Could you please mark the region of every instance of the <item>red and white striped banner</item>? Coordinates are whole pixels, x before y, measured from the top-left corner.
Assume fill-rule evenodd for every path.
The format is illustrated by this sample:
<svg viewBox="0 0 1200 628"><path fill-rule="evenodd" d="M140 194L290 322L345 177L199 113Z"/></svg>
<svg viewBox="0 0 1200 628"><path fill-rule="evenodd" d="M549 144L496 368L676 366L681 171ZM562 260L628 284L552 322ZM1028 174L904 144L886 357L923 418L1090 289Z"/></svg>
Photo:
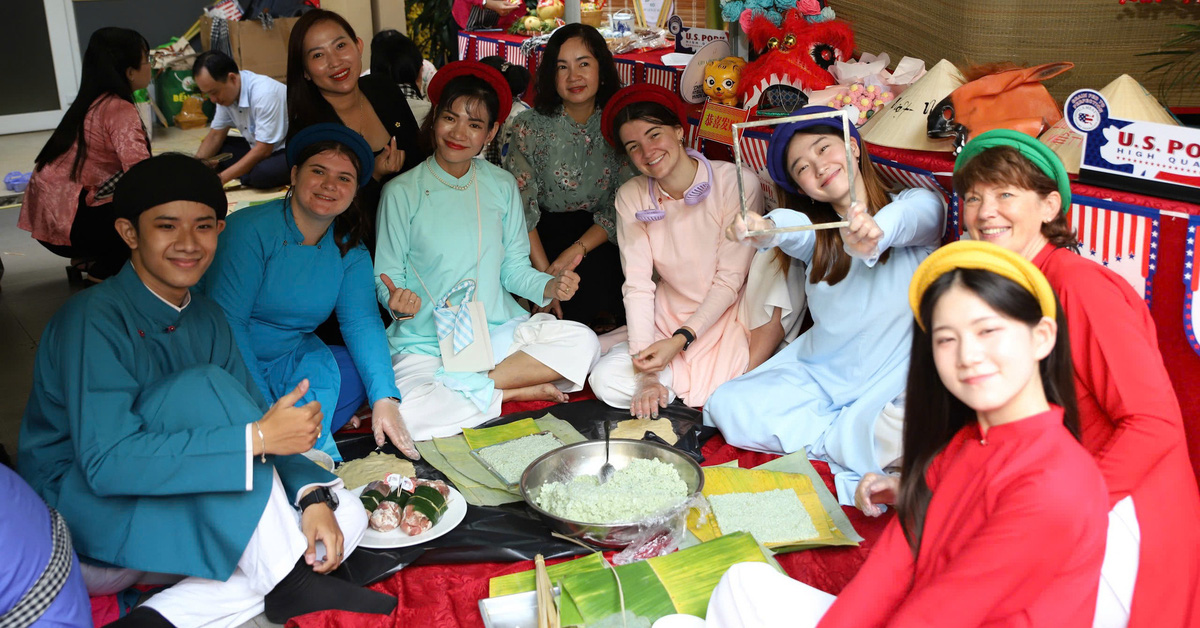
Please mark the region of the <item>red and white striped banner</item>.
<svg viewBox="0 0 1200 628"><path fill-rule="evenodd" d="M1109 202L1076 195L1067 216L1068 221L1076 232L1080 241L1080 254L1115 271L1149 302L1151 298L1153 277L1157 266L1157 251L1159 228L1159 218L1156 210L1140 207L1124 206L1138 211L1123 211Z"/></svg>
<svg viewBox="0 0 1200 628"><path fill-rule="evenodd" d="M504 53L505 60L511 64L527 67L528 59L526 55L522 53L520 45L509 42L505 42Z"/></svg>
<svg viewBox="0 0 1200 628"><path fill-rule="evenodd" d="M636 76L636 62L630 61L616 60L616 66L621 83L627 86L634 83Z"/></svg>
<svg viewBox="0 0 1200 628"><path fill-rule="evenodd" d="M458 36L458 58L465 60L476 60L472 57L468 57L468 52L470 45L470 36L465 33L460 32Z"/></svg>
<svg viewBox="0 0 1200 628"><path fill-rule="evenodd" d="M476 38L476 43L475 60L491 56L500 56L500 50L501 42L497 40L483 39Z"/></svg>
<svg viewBox="0 0 1200 628"><path fill-rule="evenodd" d="M950 194L939 184L931 173L923 173L912 169L901 167L896 163L885 160L873 159L873 163L883 179L891 185L906 188L924 188L939 194L947 203L950 199Z"/></svg>
<svg viewBox="0 0 1200 628"><path fill-rule="evenodd" d="M673 92L677 92L677 84L680 73L673 68L666 66L645 65L646 77L646 82L663 87Z"/></svg>
<svg viewBox="0 0 1200 628"><path fill-rule="evenodd" d="M1188 219L1187 238L1183 278L1184 288L1184 316L1185 332L1188 341L1193 350L1200 354L1200 341L1197 336L1193 316L1196 309L1197 294L1200 289L1200 272L1196 272L1196 264L1200 262L1200 257L1196 256L1197 242L1197 228L1200 224L1200 216L1190 215Z"/></svg>

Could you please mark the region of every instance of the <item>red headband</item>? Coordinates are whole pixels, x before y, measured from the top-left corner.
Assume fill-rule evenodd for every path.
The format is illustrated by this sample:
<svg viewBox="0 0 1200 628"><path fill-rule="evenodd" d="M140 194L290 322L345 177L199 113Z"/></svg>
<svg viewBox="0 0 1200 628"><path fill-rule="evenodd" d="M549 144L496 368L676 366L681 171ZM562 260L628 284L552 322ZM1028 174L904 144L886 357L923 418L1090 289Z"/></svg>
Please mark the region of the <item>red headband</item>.
<svg viewBox="0 0 1200 628"><path fill-rule="evenodd" d="M689 125L686 106L675 93L660 86L647 83L639 83L623 88L610 98L603 111L602 115L601 128L604 138L615 148L619 147L618 129L614 128L613 124L619 112L631 105L642 102L650 102L662 105L675 114L686 132Z"/></svg>
<svg viewBox="0 0 1200 628"><path fill-rule="evenodd" d="M497 94L499 102L498 116L496 122L503 124L506 120L511 110L513 102L512 93L507 81L500 72L491 66L483 63L472 61L455 61L444 66L438 70L428 85L427 92L429 99L435 106L439 103L442 90L448 82L461 76L475 76L487 81Z"/></svg>

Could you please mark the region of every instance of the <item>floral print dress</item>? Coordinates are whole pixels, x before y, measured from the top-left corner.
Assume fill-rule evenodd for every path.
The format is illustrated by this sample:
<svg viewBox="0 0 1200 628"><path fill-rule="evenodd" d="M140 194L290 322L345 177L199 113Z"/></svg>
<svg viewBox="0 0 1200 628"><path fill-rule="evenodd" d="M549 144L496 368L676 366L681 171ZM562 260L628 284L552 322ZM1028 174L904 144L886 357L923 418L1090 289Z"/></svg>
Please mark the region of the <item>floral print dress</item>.
<svg viewBox="0 0 1200 628"><path fill-rule="evenodd" d="M616 242L615 196L620 184L634 175L624 156L620 155L605 141L601 132L601 107L597 108L584 124L578 123L560 107L549 117L532 108L513 119L509 148L503 164L516 178L529 231L536 229L550 262L575 242L594 223L606 231L610 243L590 252L577 269L581 277L580 292L570 301L562 304L565 318L598 327L625 323L620 285L624 282Z"/></svg>

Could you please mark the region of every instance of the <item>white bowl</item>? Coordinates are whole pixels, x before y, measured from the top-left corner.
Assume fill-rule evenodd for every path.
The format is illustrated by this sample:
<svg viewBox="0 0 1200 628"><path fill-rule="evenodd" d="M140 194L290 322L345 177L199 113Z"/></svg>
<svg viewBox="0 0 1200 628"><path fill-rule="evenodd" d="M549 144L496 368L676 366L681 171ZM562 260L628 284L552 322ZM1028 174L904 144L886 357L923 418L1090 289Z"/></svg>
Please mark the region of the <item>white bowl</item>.
<svg viewBox="0 0 1200 628"><path fill-rule="evenodd" d="M302 453L302 455L322 467L328 471L332 472L335 466L333 458L328 454L322 451L315 449L310 450Z"/></svg>

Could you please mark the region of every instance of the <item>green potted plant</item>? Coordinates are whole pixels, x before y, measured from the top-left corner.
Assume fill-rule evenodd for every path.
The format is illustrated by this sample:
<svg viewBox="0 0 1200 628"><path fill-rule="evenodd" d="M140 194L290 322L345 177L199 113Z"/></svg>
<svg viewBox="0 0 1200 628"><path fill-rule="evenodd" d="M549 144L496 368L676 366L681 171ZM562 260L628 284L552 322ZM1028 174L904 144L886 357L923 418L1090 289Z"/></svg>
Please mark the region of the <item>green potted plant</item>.
<svg viewBox="0 0 1200 628"><path fill-rule="evenodd" d="M1164 43L1161 50L1139 54L1138 56L1157 57L1164 61L1149 69L1146 74L1159 74L1159 96L1164 103L1168 102L1173 93L1186 87L1200 83L1200 24L1175 24L1171 26L1182 30L1177 36Z"/></svg>

